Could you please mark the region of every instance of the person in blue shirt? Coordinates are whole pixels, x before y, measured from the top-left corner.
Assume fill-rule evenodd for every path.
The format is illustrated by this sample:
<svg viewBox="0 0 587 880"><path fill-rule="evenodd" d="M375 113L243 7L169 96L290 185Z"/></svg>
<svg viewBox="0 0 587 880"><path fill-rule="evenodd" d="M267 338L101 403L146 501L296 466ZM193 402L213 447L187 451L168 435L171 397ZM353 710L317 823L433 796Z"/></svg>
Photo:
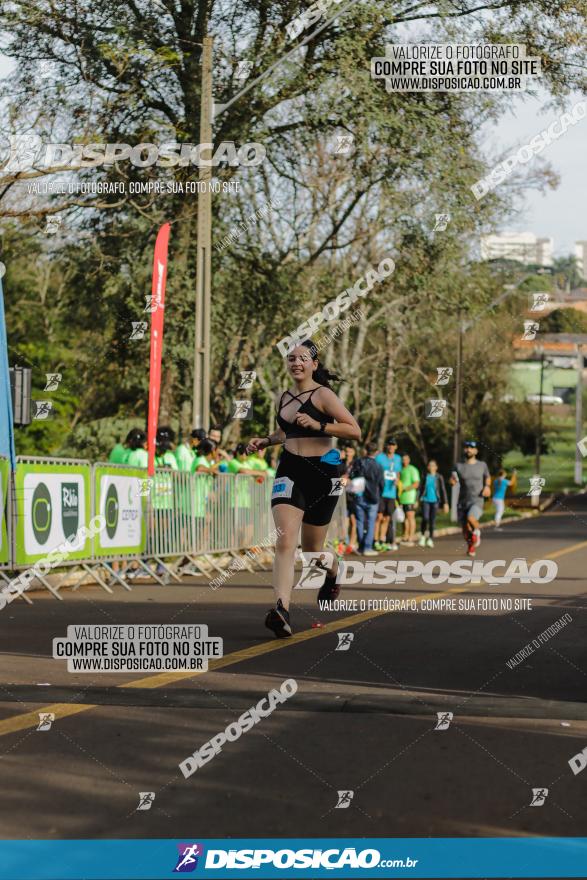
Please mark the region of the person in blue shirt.
<svg viewBox="0 0 587 880"><path fill-rule="evenodd" d="M494 481L493 486L493 502L495 509L495 515L494 520L496 530L501 530L501 521L503 516L505 505L505 498L508 487L511 485L511 480L506 479L506 470L500 469L497 476Z"/></svg>
<svg viewBox="0 0 587 880"><path fill-rule="evenodd" d="M432 459L428 462L426 478L420 482L420 500L422 508L421 536L419 540L419 546L434 547L434 531L436 515L441 504L445 513L449 510L448 500L444 478L438 472L437 462ZM426 531L430 533L426 539Z"/></svg>
<svg viewBox="0 0 587 880"><path fill-rule="evenodd" d="M395 540L395 526L393 515L396 507L397 491L397 484L402 466L401 456L397 452L397 441L393 438L389 438L386 442L384 452L378 453L375 459L382 469L384 474L384 487L381 499L376 523L375 540L374 546L376 550L397 550L398 546Z"/></svg>

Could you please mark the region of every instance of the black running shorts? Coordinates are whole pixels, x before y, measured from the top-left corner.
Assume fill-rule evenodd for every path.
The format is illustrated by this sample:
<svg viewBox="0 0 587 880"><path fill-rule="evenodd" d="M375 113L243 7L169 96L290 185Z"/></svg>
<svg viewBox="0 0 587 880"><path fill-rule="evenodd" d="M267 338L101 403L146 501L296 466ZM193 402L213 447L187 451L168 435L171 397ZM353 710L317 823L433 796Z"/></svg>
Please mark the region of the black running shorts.
<svg viewBox="0 0 587 880"><path fill-rule="evenodd" d="M279 463L273 485L271 505L288 504L304 511L303 522L314 525L326 525L330 523L337 503L344 490L341 478L344 466L324 463L319 456L309 457L293 454L284 449Z"/></svg>
<svg viewBox="0 0 587 880"><path fill-rule="evenodd" d="M392 498L385 498L381 497L379 504L379 513L383 514L384 517L388 517L392 516L395 510L396 504L396 500Z"/></svg>

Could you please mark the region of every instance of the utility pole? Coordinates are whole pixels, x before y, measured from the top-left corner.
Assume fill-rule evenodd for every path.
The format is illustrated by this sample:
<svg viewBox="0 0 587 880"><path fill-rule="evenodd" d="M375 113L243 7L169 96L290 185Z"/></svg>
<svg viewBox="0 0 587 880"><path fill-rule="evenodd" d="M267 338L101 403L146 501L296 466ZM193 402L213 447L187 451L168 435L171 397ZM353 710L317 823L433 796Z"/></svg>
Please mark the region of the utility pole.
<svg viewBox="0 0 587 880"><path fill-rule="evenodd" d="M535 474L540 476L541 456L542 425L543 423L543 389L544 373L545 355L543 347L541 350L540 383L540 387L538 407L538 427L535 444Z"/></svg>
<svg viewBox="0 0 587 880"><path fill-rule="evenodd" d="M538 408L538 427L535 440L535 476L540 477L542 442L543 418L543 392L544 376L545 354L543 346L540 346L540 386ZM531 507L539 507L540 503L540 497L538 493L531 496Z"/></svg>
<svg viewBox="0 0 587 880"><path fill-rule="evenodd" d="M199 180L197 226L197 250L193 390L193 408L192 427L209 429L210 395L210 319L211 297L211 197L210 184L212 176L212 165L200 165ZM199 144L212 143L212 57L213 37L207 36L203 38L202 61L200 125Z"/></svg>
<svg viewBox="0 0 587 880"><path fill-rule="evenodd" d="M582 404L583 382L582 378L583 362L583 348L579 343L577 346L577 368L576 391L576 436L574 480L576 485L582 485L582 454L578 445L582 439L582 425L583 421Z"/></svg>
<svg viewBox="0 0 587 880"><path fill-rule="evenodd" d="M462 441L462 387L463 351L464 323L462 317L462 312L459 308L458 317L458 331L457 354L456 370L455 389L455 415L453 445L453 462L458 462L460 456Z"/></svg>
<svg viewBox="0 0 587 880"><path fill-rule="evenodd" d="M462 315L462 307L459 305L458 314L458 329L457 352L455 387L455 413L453 443L453 463L455 464L459 461L462 443L462 382L463 360L463 339L465 330L465 326ZM458 518L457 513L457 507L460 486L456 483L451 489L450 517L452 522L456 522Z"/></svg>

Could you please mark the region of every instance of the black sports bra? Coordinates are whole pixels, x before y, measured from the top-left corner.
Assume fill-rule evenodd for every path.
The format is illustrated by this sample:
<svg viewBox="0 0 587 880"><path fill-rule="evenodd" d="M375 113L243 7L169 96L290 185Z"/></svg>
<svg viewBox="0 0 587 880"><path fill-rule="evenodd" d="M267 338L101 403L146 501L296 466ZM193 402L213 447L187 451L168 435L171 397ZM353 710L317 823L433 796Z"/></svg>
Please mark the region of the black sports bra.
<svg viewBox="0 0 587 880"><path fill-rule="evenodd" d="M299 400L300 395L294 395L288 390L282 394L279 404L279 408L277 416L277 421L280 427L285 433L286 439L295 438L314 438L321 436L320 432L309 428L305 428L295 423L289 422L281 416L281 410L283 407L283 397L288 393L293 400ZM320 422L333 423L334 420L327 416L327 414L317 409L311 401L312 394L322 386L318 386L310 391L310 396L299 408L295 414L297 418L298 413L303 413ZM303 394L307 393L307 391L300 393Z"/></svg>

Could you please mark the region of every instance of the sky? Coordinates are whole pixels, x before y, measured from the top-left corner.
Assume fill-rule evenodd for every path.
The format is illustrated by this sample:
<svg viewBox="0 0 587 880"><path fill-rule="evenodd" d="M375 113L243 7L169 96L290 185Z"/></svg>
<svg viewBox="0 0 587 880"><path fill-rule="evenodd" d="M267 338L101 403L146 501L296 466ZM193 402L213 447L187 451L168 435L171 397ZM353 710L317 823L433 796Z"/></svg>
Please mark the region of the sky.
<svg viewBox="0 0 587 880"><path fill-rule="evenodd" d="M587 117L568 128L564 135L554 141L542 152L541 157L550 164L560 177L559 187L553 191L549 189L543 194L533 191L528 192L517 204L520 213L513 221L509 221L502 231L530 231L541 237L551 237L554 241L554 256L564 256L574 252L574 241L587 239L587 217L583 218L581 211L587 200L587 178L585 160L587 149ZM509 112L501 118L498 124L487 128L487 142L498 144L501 150L528 143L531 138L545 128L560 115L558 110L543 111L545 99L543 94L535 98L515 99ZM565 101L565 110L569 110L582 97L575 93Z"/></svg>
<svg viewBox="0 0 587 880"><path fill-rule="evenodd" d="M587 117L567 129L564 135L550 144L541 155L560 176L560 184L556 190L548 190L543 194L531 191L516 202L516 217L509 220L499 231L530 231L540 237L551 237L554 241L554 256L564 256L574 252L574 241L587 239L587 218L582 217L580 210L587 202L587 177L584 159L587 148ZM493 145L499 154L527 143L560 115L555 109L544 113L545 95L540 93L535 97L513 98L511 108L495 125L487 126L485 133L488 147ZM11 71L12 62L0 54L0 79ZM568 98L568 110L581 96L576 94Z"/></svg>

